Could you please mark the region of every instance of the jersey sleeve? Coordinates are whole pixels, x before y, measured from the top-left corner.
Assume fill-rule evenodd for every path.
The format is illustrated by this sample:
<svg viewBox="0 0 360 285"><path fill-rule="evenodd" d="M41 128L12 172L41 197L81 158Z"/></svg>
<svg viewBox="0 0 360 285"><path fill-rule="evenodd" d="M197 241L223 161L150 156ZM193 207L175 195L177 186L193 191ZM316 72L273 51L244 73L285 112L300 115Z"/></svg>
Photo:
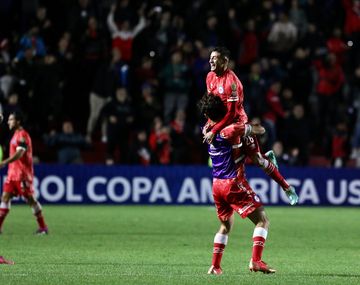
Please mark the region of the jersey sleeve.
<svg viewBox="0 0 360 285"><path fill-rule="evenodd" d="M21 150L27 151L26 150L28 149L28 145L29 145L27 136L23 133L20 133L18 138L17 141L16 151Z"/></svg>

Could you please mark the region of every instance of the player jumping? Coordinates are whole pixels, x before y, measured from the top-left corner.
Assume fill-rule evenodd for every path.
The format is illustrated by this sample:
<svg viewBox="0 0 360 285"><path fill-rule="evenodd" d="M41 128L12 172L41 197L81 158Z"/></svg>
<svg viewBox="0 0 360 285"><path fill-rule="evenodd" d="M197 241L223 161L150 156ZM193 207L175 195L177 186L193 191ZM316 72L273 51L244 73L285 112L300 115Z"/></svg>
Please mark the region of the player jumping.
<svg viewBox="0 0 360 285"><path fill-rule="evenodd" d="M222 132L214 137L208 147L208 151L213 164L213 195L216 207L218 217L221 223L220 228L214 238L214 246L213 251L212 264L207 273L217 275L222 274L221 261L224 250L228 240L228 236L232 228L234 221L234 210L243 218L247 217L256 225L253 234L253 243L252 256L250 260L249 267L250 271L268 273L275 273L276 270L267 265L262 259L262 255L269 228L269 220L261 203L259 198L251 188L245 176L245 167L244 165L245 157L240 149L232 147L241 143L239 138L245 134L248 125L234 124L235 126L225 127ZM207 117L215 122L220 121L226 112L226 110L219 96L205 95L199 103L200 111ZM250 134L256 134L253 128Z"/></svg>
<svg viewBox="0 0 360 285"><path fill-rule="evenodd" d="M227 111L225 115L219 122L215 123L209 121L203 129L204 141L211 143L214 137L225 127L233 123L244 124L248 122L248 118L243 106L244 97L242 84L233 71L228 68L230 53L225 47L217 47L211 52L209 61L211 69L206 78L207 91L221 98L222 102L227 107ZM298 201L298 197L296 196L294 187L289 184L280 173L278 169L274 153L271 151L264 155L261 153L258 141L255 135L244 136L242 141L245 146L245 153L252 161L256 165L262 168L264 172L279 184L285 192L294 206Z"/></svg>

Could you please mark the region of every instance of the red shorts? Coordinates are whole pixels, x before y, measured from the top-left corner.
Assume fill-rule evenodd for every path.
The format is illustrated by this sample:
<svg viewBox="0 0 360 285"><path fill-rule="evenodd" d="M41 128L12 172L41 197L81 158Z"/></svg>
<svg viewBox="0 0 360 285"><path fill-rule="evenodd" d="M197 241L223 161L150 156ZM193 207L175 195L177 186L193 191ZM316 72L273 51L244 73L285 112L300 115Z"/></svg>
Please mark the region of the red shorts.
<svg viewBox="0 0 360 285"><path fill-rule="evenodd" d="M13 180L6 180L4 184L4 192L10 193L14 196L24 196L22 197L32 196L34 193L32 183L31 181L21 180L23 181Z"/></svg>
<svg viewBox="0 0 360 285"><path fill-rule="evenodd" d="M245 218L257 208L262 206L260 199L251 188L246 179L242 178L221 179L213 178L213 193L214 201L216 206L218 218L222 221L227 221L233 214L234 210L243 218Z"/></svg>

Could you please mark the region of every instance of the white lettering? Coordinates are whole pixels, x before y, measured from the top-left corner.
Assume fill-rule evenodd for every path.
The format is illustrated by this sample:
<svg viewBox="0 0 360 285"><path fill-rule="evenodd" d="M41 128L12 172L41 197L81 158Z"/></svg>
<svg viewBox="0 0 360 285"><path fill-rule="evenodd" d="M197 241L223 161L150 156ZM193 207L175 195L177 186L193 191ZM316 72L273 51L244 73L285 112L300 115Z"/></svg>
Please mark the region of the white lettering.
<svg viewBox="0 0 360 285"><path fill-rule="evenodd" d="M214 201L212 193L212 179L208 178L202 178L200 181L200 199L202 203L206 203L209 202L214 203Z"/></svg>
<svg viewBox="0 0 360 285"><path fill-rule="evenodd" d="M249 184L250 186L256 193L259 197L262 203L268 203L269 201L268 196L267 198L267 193L269 190L269 186L268 182L264 179L260 178L253 178L249 180Z"/></svg>
<svg viewBox="0 0 360 285"><path fill-rule="evenodd" d="M117 177L110 179L110 180L107 187L108 196L112 201L120 203L125 201L130 198L131 192L131 186L127 179L126 179L122 177ZM121 195L117 195L115 191L116 190L116 186L117 184L121 184L123 189L123 193Z"/></svg>
<svg viewBox="0 0 360 285"><path fill-rule="evenodd" d="M74 181L73 177L68 176L67 178L66 176L66 198L67 202L81 202L83 201L83 197L80 195L78 194L77 196L74 192Z"/></svg>
<svg viewBox="0 0 360 285"><path fill-rule="evenodd" d="M36 199L39 199L40 195L39 186L39 181L37 177L34 177L33 182L33 186L34 194Z"/></svg>
<svg viewBox="0 0 360 285"><path fill-rule="evenodd" d="M55 202L59 201L63 196L64 198L65 191L65 187L63 182L60 178L56 176L51 175L46 177L42 180L40 187L41 196L46 200L50 202ZM55 190L52 194L51 192L48 185L55 184Z"/></svg>
<svg viewBox="0 0 360 285"><path fill-rule="evenodd" d="M354 180L349 183L349 193L355 196L350 196L348 200L350 204L356 205L360 205L360 180Z"/></svg>
<svg viewBox="0 0 360 285"><path fill-rule="evenodd" d="M135 177L133 180L133 202L139 202L140 200L140 196L146 194L148 194L151 190L151 188L152 184L150 179L146 177Z"/></svg>
<svg viewBox="0 0 360 285"><path fill-rule="evenodd" d="M305 179L301 188L301 190L299 193L299 204L301 204L305 202L307 200L311 201L314 204L319 204L320 202L320 200L318 196L316 188L312 179Z"/></svg>
<svg viewBox="0 0 360 285"><path fill-rule="evenodd" d="M105 202L107 199L106 195L102 194L102 195L97 194L95 191L95 187L97 184L101 184L105 185L107 181L108 180L104 177L99 176L95 176L88 181L87 186L87 194L90 200L91 200L98 203Z"/></svg>
<svg viewBox="0 0 360 285"><path fill-rule="evenodd" d="M185 178L182 185L177 201L178 203L182 203L186 200L189 199L193 202L195 203L199 203L200 199L198 193L197 193L195 184L193 179L191 178Z"/></svg>
<svg viewBox="0 0 360 285"><path fill-rule="evenodd" d="M170 193L166 182L164 178L161 177L156 179L149 199L149 202L152 203L156 202L156 201L161 199L168 203L171 203L172 201Z"/></svg>
<svg viewBox="0 0 360 285"><path fill-rule="evenodd" d="M344 203L347 197L347 184L346 180L341 180L340 183L339 195L336 197L335 192L335 184L334 180L328 180L327 183L327 198L331 204L338 205Z"/></svg>

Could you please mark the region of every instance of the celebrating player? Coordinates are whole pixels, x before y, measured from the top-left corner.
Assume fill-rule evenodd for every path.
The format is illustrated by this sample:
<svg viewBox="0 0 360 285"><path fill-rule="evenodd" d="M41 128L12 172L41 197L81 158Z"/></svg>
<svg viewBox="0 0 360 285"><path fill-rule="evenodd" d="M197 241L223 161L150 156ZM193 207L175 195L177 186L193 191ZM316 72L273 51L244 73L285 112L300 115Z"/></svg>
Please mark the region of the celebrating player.
<svg viewBox="0 0 360 285"><path fill-rule="evenodd" d="M32 143L29 135L22 126L23 120L22 114L19 112L14 112L9 115L8 122L9 129L14 131L14 135L11 139L10 144L9 157L6 159L0 162L0 168L8 165L8 171L7 178L4 184L0 207L0 233L1 231L3 223L10 210L11 204L11 199L16 196L23 196L26 201L32 209L33 213L36 218L38 224L38 228L35 234L48 234L48 228L42 214L42 207L35 197L32 184L33 182L33 175Z"/></svg>
<svg viewBox="0 0 360 285"><path fill-rule="evenodd" d="M218 217L221 223L219 231L215 234L212 263L207 274L213 274L218 275L222 274L221 261L224 250L227 243L229 234L234 222L234 210L243 218L247 217L256 225L253 234L253 244L252 257L250 260L249 269L256 272L260 271L264 273L275 273L276 270L272 268L262 261L262 253L267 236L269 227L269 220L261 203L259 198L251 188L246 179L244 170L245 170L244 164L245 158L240 149L232 147L241 144L240 136L244 135L243 129L247 129L247 127L238 128L239 132L231 126L225 128L213 138L212 143L208 145L208 151L213 164L213 195L216 207ZM201 112L207 117L213 121L220 121L226 112L220 97L211 95L204 95L199 104ZM241 124L233 124L238 126Z"/></svg>
<svg viewBox="0 0 360 285"><path fill-rule="evenodd" d="M207 89L208 93L214 94L220 98L227 108L227 113L219 122L215 123L209 121L204 128L203 132L204 136L204 141L211 143L216 134L220 132L225 127L233 123L238 123L243 124L248 122L248 118L243 106L244 97L242 84L233 71L228 68L230 53L225 47L217 47L210 53L210 71L207 76L206 81ZM277 168L276 158L272 151L268 152L266 156L261 153L258 141L255 135L250 136L245 136L243 139L246 155L252 160L254 164L262 168L268 176L269 176L279 184L291 201L291 205L296 204L298 200L294 187L289 184L280 173Z"/></svg>

